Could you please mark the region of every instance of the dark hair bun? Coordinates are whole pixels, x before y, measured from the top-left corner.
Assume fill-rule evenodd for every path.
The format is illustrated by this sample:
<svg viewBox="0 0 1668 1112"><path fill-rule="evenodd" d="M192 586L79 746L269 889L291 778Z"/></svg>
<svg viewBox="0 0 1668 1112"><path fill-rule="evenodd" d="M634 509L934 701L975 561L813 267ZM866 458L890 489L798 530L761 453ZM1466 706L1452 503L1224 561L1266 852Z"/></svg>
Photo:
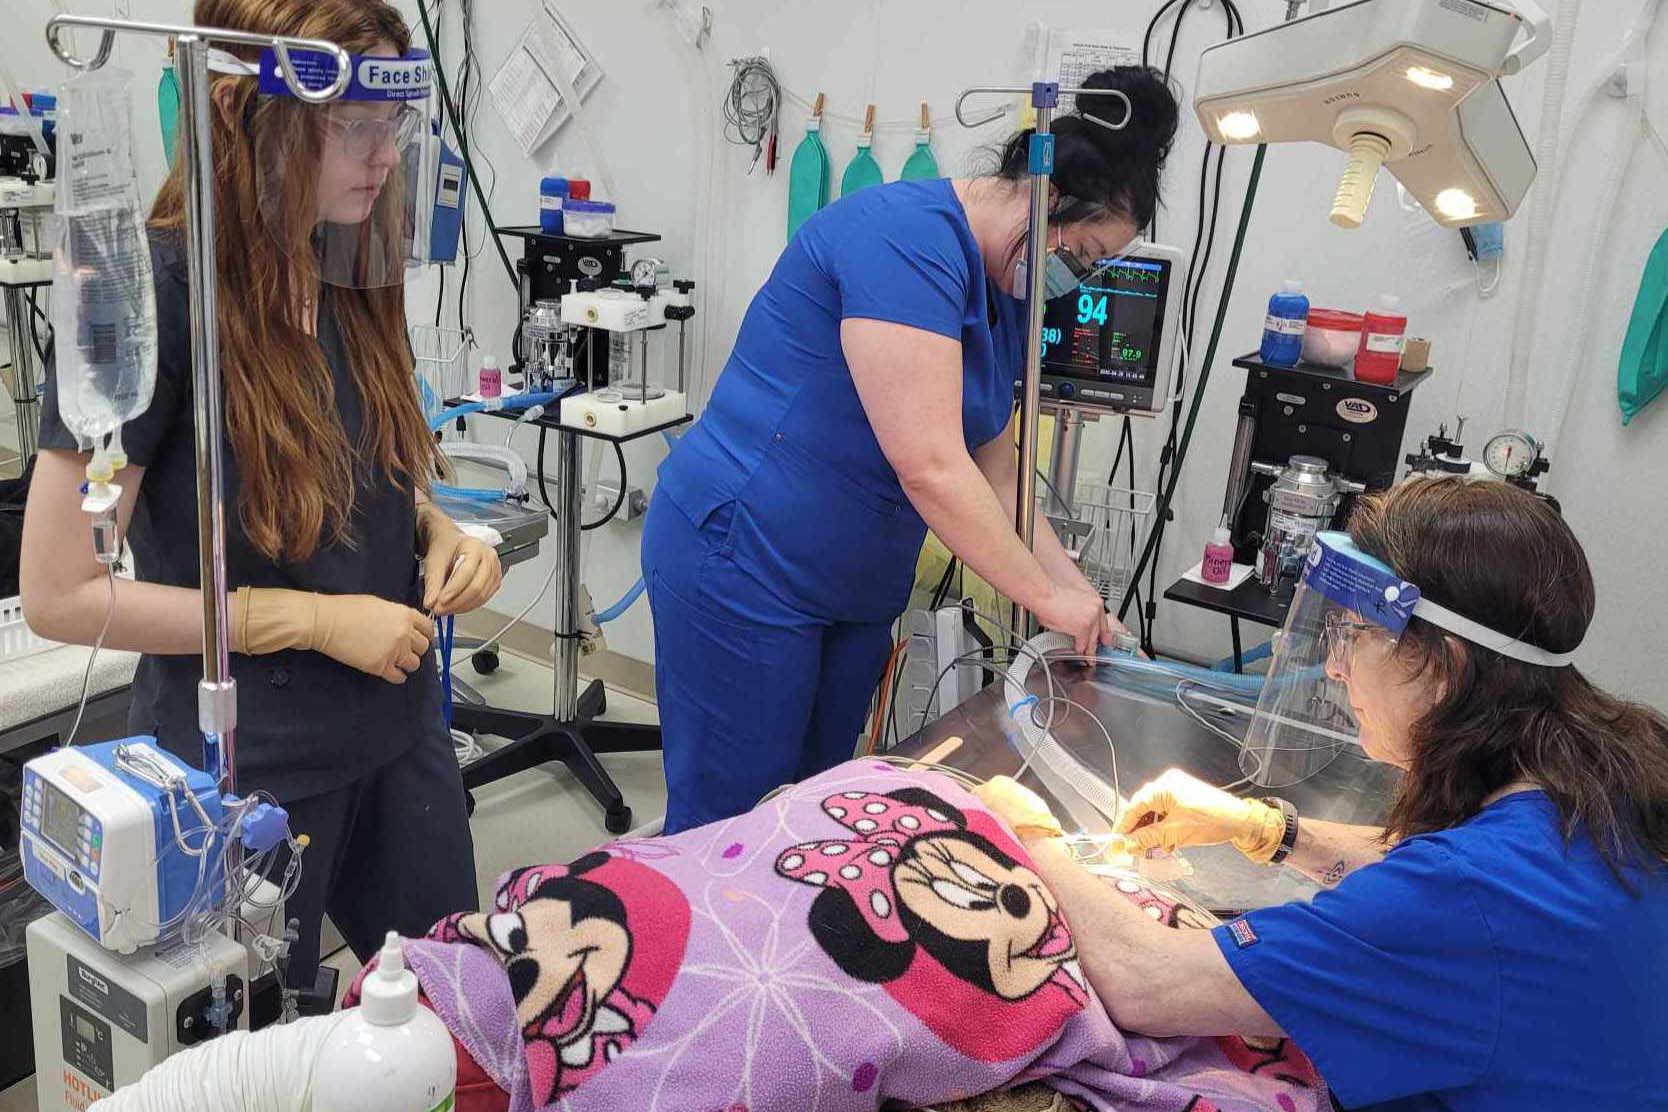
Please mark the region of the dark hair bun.
<svg viewBox="0 0 1668 1112"><path fill-rule="evenodd" d="M1122 66L1094 73L1084 81L1084 88L1114 90L1128 98L1128 110L1121 96L1078 94L1074 111L1058 118L1051 127L1056 137L1054 181L1063 196L1055 218L1065 223L1091 218L1107 210L1129 218L1139 227L1147 227L1157 209L1162 171L1177 134L1180 113L1177 98L1159 71L1147 66ZM999 176L1016 181L1027 174L1029 129L1012 137L1004 147Z"/></svg>

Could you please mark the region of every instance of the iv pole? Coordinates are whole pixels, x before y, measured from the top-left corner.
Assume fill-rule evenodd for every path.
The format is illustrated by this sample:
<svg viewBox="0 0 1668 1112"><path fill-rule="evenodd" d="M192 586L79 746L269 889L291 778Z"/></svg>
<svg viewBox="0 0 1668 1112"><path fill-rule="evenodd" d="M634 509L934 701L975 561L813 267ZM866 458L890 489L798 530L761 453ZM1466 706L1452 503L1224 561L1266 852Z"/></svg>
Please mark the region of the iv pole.
<svg viewBox="0 0 1668 1112"><path fill-rule="evenodd" d="M1034 82L1030 87L975 87L963 91L956 101L955 117L963 127L976 128L1000 118L1008 109L998 109L972 122L963 115L963 105L968 98L980 94L1029 95L1036 119L1028 150L1030 205L1026 246L1027 288L1026 360L1021 393L1016 531L1027 548L1032 549L1035 531L1042 338L1045 303L1045 262L1050 180L1054 164L1054 138L1050 129L1060 95L1092 94L1116 97L1124 103L1125 113L1122 121L1102 125L1119 131L1131 120L1132 104L1122 91L1076 87L1062 89L1056 82ZM1012 629L1030 637L1030 614L1016 602L1012 609Z"/></svg>
<svg viewBox="0 0 1668 1112"><path fill-rule="evenodd" d="M212 131L208 86L207 53L211 42L273 48L285 83L298 98L311 103L329 102L345 91L351 78L351 59L341 47L325 40L262 35L240 31L61 14L48 21L45 38L60 61L83 72L97 69L109 61L116 33L171 37L175 42L176 68L181 88L180 153L185 191L198 508L199 573L203 612L203 678L199 685L198 724L204 736L204 766L228 794L235 794L236 685L230 673L226 570L222 394L216 305ZM332 55L337 77L331 86L312 90L302 83L291 61L291 49ZM65 28L102 31L98 48L91 60L78 58L59 40Z"/></svg>

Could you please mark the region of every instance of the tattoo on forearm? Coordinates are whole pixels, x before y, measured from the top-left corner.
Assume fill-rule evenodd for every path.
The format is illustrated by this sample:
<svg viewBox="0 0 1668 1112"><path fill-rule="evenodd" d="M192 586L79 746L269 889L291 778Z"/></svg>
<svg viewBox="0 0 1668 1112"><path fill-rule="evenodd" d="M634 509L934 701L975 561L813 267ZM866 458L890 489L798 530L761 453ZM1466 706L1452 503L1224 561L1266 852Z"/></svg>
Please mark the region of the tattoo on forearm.
<svg viewBox="0 0 1668 1112"><path fill-rule="evenodd" d="M1323 884L1329 887L1337 885L1348 871L1348 863L1344 860L1338 860L1323 873L1320 879Z"/></svg>

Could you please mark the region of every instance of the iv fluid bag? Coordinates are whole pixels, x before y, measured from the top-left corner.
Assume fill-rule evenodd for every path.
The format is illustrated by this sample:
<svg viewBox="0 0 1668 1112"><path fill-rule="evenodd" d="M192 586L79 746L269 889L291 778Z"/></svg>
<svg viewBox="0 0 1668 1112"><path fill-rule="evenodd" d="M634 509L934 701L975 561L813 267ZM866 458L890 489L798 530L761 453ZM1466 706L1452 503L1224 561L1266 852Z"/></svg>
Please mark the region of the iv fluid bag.
<svg viewBox="0 0 1668 1112"><path fill-rule="evenodd" d="M130 72L108 66L75 76L65 85L59 103L59 154L53 281L56 391L61 418L85 448L102 449L106 437L118 438L121 425L150 407L156 376L156 308L149 246L131 157Z"/></svg>

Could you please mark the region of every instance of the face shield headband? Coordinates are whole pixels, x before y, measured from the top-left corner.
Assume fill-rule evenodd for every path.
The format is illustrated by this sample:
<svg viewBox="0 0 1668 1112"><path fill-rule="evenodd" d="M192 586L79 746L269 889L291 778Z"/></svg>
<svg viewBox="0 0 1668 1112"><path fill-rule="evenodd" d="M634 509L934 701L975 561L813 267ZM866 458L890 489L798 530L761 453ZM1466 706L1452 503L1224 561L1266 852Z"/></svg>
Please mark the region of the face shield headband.
<svg viewBox="0 0 1668 1112"><path fill-rule="evenodd" d="M1325 532L1318 534L1305 571L1304 584L1337 607L1396 641L1412 617L1417 617L1469 643L1521 662L1546 667L1567 667L1574 663L1575 652L1555 653L1486 626L1422 596L1417 586L1398 579L1386 565L1359 549L1346 533Z"/></svg>
<svg viewBox="0 0 1668 1112"><path fill-rule="evenodd" d="M350 55L351 77L341 97L316 105L296 97L283 76L276 53L268 47L254 63L218 50L210 51L209 66L214 72L257 78L261 118L254 135L260 217L282 250L296 263L315 268L323 283L346 288L375 288L402 284L409 268L427 259L440 162L438 137L433 122L432 61L427 51L411 50L400 56ZM336 60L329 54L293 49L288 55L297 78L308 89L325 89L336 82Z"/></svg>

